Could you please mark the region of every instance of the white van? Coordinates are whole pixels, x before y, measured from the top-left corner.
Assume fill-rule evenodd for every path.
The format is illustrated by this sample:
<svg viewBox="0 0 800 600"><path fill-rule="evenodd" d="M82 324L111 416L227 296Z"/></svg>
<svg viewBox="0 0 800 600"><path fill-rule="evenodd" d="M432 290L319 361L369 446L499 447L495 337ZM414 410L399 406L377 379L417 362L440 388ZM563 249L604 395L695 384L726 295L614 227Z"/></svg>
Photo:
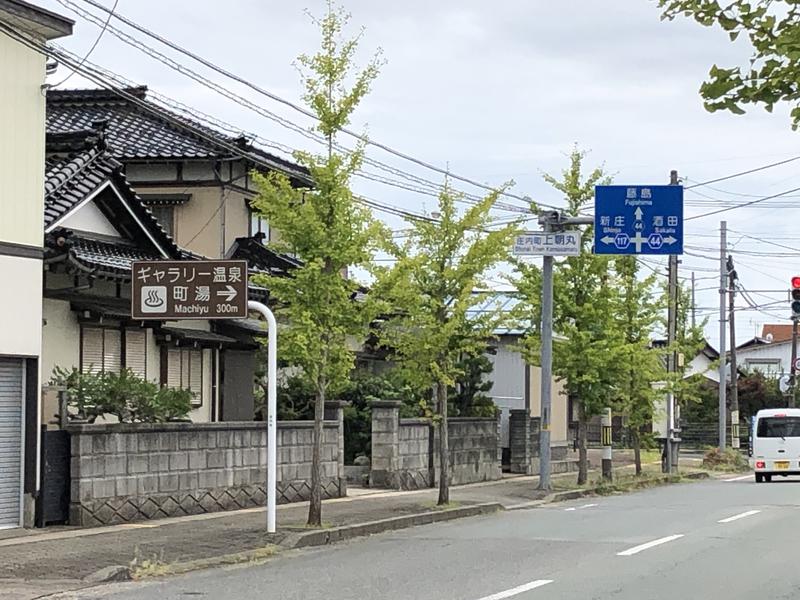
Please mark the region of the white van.
<svg viewBox="0 0 800 600"><path fill-rule="evenodd" d="M759 411L753 421L752 442L752 457L751 462L755 472L755 482L771 481L773 475L800 475L800 409L792 408L784 409L768 409Z"/></svg>

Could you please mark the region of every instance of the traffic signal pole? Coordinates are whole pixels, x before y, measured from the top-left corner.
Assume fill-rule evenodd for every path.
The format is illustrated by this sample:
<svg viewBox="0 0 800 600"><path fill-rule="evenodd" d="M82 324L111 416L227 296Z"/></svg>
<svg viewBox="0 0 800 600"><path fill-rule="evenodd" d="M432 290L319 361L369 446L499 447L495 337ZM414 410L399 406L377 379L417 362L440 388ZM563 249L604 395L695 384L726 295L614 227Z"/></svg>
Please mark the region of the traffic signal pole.
<svg viewBox="0 0 800 600"><path fill-rule="evenodd" d="M739 417L738 386L738 372L736 351L735 324L735 292L736 288L737 274L734 268L733 257L729 255L727 261L729 284L729 327L730 351L731 395L730 399L731 407L731 447L737 450L740 446Z"/></svg>
<svg viewBox="0 0 800 600"><path fill-rule="evenodd" d="M796 367L797 357L798 318L792 317L792 339L790 375L791 388L790 391L791 392L789 405L792 407L796 407L796 402L797 396L796 375L797 371Z"/></svg>

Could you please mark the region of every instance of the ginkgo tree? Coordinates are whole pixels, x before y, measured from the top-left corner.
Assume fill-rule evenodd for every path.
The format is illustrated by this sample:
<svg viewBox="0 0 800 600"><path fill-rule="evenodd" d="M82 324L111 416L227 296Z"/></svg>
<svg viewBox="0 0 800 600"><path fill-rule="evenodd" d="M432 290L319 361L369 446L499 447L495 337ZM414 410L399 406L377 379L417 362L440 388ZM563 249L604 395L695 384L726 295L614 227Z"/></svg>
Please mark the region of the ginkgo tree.
<svg viewBox="0 0 800 600"><path fill-rule="evenodd" d="M415 218L409 222L410 229L405 244L391 246L390 251L397 262L383 272L372 291L386 301L387 313L392 315L381 328L381 338L410 378L418 387L434 390L431 405L426 407L436 424L439 442L439 505L449 504L450 454L448 438L448 393L462 373L464 357L479 356L487 350L487 342L504 317L499 306L495 310L487 300L487 276L494 266L507 258L515 231L513 223L493 228L490 213L502 190L494 191L462 213L457 209L456 201L464 199L446 183L439 196L437 218Z"/></svg>
<svg viewBox="0 0 800 600"><path fill-rule="evenodd" d="M324 402L344 387L354 366L354 355L348 339L364 340L378 304L368 298L365 302L356 299L360 286L345 274L352 267L369 267L375 250L385 236L383 227L357 199L350 187L351 176L360 168L363 158L363 142L350 152L338 151L337 133L349 123L353 112L368 91L378 73L379 61L375 57L362 71L351 73L359 38L345 39L341 36L350 16L329 2L327 14L317 21L322 35L321 49L315 55L301 55L298 60L301 68L305 102L317 117L316 130L325 139L324 153L296 152L295 159L307 169L313 181L312 189L297 189L284 174L273 171L265 175L253 173L259 193L253 204L256 211L267 219L276 236L269 244L277 252L292 252L302 264L287 277L258 275L255 282L268 288L282 325L279 344L281 359L295 368L312 383L315 391L312 467L308 525L320 526L322 506L321 448L323 435Z"/></svg>

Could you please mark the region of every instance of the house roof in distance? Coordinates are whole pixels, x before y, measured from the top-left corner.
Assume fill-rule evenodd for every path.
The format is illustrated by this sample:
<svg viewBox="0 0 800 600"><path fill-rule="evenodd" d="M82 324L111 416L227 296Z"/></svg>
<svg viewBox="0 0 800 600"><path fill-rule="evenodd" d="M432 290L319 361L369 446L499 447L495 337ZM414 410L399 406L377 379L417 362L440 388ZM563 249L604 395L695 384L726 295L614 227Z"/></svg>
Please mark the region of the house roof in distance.
<svg viewBox="0 0 800 600"><path fill-rule="evenodd" d="M791 340L792 336L792 324L764 324L762 328L762 333L760 337L771 342L779 342Z"/></svg>
<svg viewBox="0 0 800 600"><path fill-rule="evenodd" d="M49 40L71 35L73 30L74 21L48 10L22 0L0 0L0 21L5 22L13 26L18 27L28 32Z"/></svg>
<svg viewBox="0 0 800 600"><path fill-rule="evenodd" d="M310 185L310 178L305 168L293 162L267 152L249 142L244 135L236 136L225 134L177 112L170 111L147 98L147 86L123 88L117 91L103 89L47 90L47 130L49 134L91 129L94 121L108 120L107 139L109 152L113 157L123 161L194 160L234 159L239 157L237 150L252 157L251 162L255 161L285 174L299 183Z"/></svg>

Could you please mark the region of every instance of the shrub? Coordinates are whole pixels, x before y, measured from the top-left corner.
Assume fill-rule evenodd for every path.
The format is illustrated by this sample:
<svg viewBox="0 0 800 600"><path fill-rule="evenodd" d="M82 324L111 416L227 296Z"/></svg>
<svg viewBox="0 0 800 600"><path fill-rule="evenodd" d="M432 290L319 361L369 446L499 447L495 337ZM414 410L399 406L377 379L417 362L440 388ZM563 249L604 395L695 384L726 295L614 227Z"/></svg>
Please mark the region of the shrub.
<svg viewBox="0 0 800 600"><path fill-rule="evenodd" d="M711 448L705 453L703 461L703 466L710 469L730 471L747 471L750 467L747 459L737 450L728 447L724 451L720 452L719 448Z"/></svg>
<svg viewBox="0 0 800 600"><path fill-rule="evenodd" d="M93 422L102 415L114 415L121 422L161 422L185 419L191 409L192 391L186 390L163 388L152 382L138 376L129 369L123 369L119 373L113 372L85 373L75 368L69 369L55 367L50 383L66 390L71 419Z"/></svg>

